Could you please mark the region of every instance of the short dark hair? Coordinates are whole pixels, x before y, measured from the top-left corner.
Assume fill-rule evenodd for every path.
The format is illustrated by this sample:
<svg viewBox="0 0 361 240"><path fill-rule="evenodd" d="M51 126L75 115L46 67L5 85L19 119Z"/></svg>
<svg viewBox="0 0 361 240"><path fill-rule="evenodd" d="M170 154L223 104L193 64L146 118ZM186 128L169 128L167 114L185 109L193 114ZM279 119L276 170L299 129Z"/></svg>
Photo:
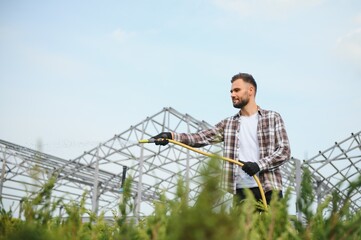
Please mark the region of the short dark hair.
<svg viewBox="0 0 361 240"><path fill-rule="evenodd" d="M239 73L235 75L234 75L231 80L231 84L232 83L236 80L241 79L245 82L250 83L255 89L255 94L257 91L257 84L255 80L251 74L245 73Z"/></svg>

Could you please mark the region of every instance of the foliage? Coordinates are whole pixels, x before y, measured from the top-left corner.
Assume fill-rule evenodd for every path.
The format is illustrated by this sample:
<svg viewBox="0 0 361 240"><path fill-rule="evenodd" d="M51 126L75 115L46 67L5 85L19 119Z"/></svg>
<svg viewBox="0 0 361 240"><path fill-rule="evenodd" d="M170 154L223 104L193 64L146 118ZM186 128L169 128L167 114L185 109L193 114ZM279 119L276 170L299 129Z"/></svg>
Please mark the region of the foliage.
<svg viewBox="0 0 361 240"><path fill-rule="evenodd" d="M255 202L250 192L246 192L248 199L240 206L228 207L220 204L225 194L219 187L221 169L219 169L218 158L212 158L202 173L202 190L195 203L189 203L187 187L182 178L179 179L177 193L175 199L169 200L162 193L159 200L154 202L154 213L142 219L136 219L129 217L135 208L131 202L131 179L127 179L124 187L123 198L114 214L113 222L106 222L103 214L96 216L90 211L85 208L85 200L88 193L83 194L80 204L72 203L65 203L61 200L54 201L51 197L52 190L56 181L56 177L51 178L41 189L37 195L24 198L22 202L22 220L13 217L12 210L7 210L0 204L0 239L39 239L56 240L60 239L83 240L96 240L141 239L149 240L182 239L192 240L215 239L334 239L361 239L361 212L351 212L349 208L350 198L355 191L361 188L361 177L350 185L350 189L346 194L346 198L342 198L335 192L313 211L314 198L310 172L305 168L301 189L301 195L297 202L297 206L304 219L301 221L288 214L288 202L290 198L290 191L286 191L284 198L280 199L274 198L271 202L268 211L259 211L257 206L261 204ZM64 209L67 217L55 216L55 210L60 208ZM88 216L89 222L83 222L83 216Z"/></svg>

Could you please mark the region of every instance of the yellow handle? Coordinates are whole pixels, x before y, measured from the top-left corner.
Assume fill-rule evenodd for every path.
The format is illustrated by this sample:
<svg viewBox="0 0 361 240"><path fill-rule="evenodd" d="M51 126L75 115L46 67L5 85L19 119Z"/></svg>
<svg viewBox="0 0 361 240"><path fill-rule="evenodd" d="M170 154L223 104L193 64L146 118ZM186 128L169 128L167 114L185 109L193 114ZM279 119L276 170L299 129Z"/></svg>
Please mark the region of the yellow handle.
<svg viewBox="0 0 361 240"><path fill-rule="evenodd" d="M236 161L232 159L220 156L216 156L216 155L205 152L199 150L182 143L171 139L167 139L168 141L172 143L183 147L200 154L210 157L219 157L224 160L238 165L242 167L244 164L238 161ZM255 174L253 177L255 180L259 188L261 195L262 200L265 210L268 210L268 207L264 192L261 184L257 176ZM139 143L150 143L155 141L152 141L144 139L145 140L140 140Z"/></svg>

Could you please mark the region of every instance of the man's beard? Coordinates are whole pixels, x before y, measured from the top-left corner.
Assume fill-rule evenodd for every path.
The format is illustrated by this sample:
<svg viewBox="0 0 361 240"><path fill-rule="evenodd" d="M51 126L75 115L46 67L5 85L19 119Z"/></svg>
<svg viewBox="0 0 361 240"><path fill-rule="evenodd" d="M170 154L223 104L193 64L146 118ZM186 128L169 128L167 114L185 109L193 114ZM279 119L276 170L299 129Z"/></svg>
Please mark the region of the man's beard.
<svg viewBox="0 0 361 240"><path fill-rule="evenodd" d="M242 100L237 103L235 103L233 104L234 108L236 108L241 109L249 103L249 99L240 99Z"/></svg>

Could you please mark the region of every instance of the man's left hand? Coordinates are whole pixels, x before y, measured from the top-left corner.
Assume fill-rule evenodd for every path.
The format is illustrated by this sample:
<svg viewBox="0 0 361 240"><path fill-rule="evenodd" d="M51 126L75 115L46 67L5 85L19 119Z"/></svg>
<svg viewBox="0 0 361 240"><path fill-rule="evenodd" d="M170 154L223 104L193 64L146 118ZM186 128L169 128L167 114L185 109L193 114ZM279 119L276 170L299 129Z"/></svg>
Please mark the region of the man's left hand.
<svg viewBox="0 0 361 240"><path fill-rule="evenodd" d="M260 171L260 169L257 163L253 162L244 162L244 165L242 166L242 170L248 174L249 176L253 176L254 175Z"/></svg>

